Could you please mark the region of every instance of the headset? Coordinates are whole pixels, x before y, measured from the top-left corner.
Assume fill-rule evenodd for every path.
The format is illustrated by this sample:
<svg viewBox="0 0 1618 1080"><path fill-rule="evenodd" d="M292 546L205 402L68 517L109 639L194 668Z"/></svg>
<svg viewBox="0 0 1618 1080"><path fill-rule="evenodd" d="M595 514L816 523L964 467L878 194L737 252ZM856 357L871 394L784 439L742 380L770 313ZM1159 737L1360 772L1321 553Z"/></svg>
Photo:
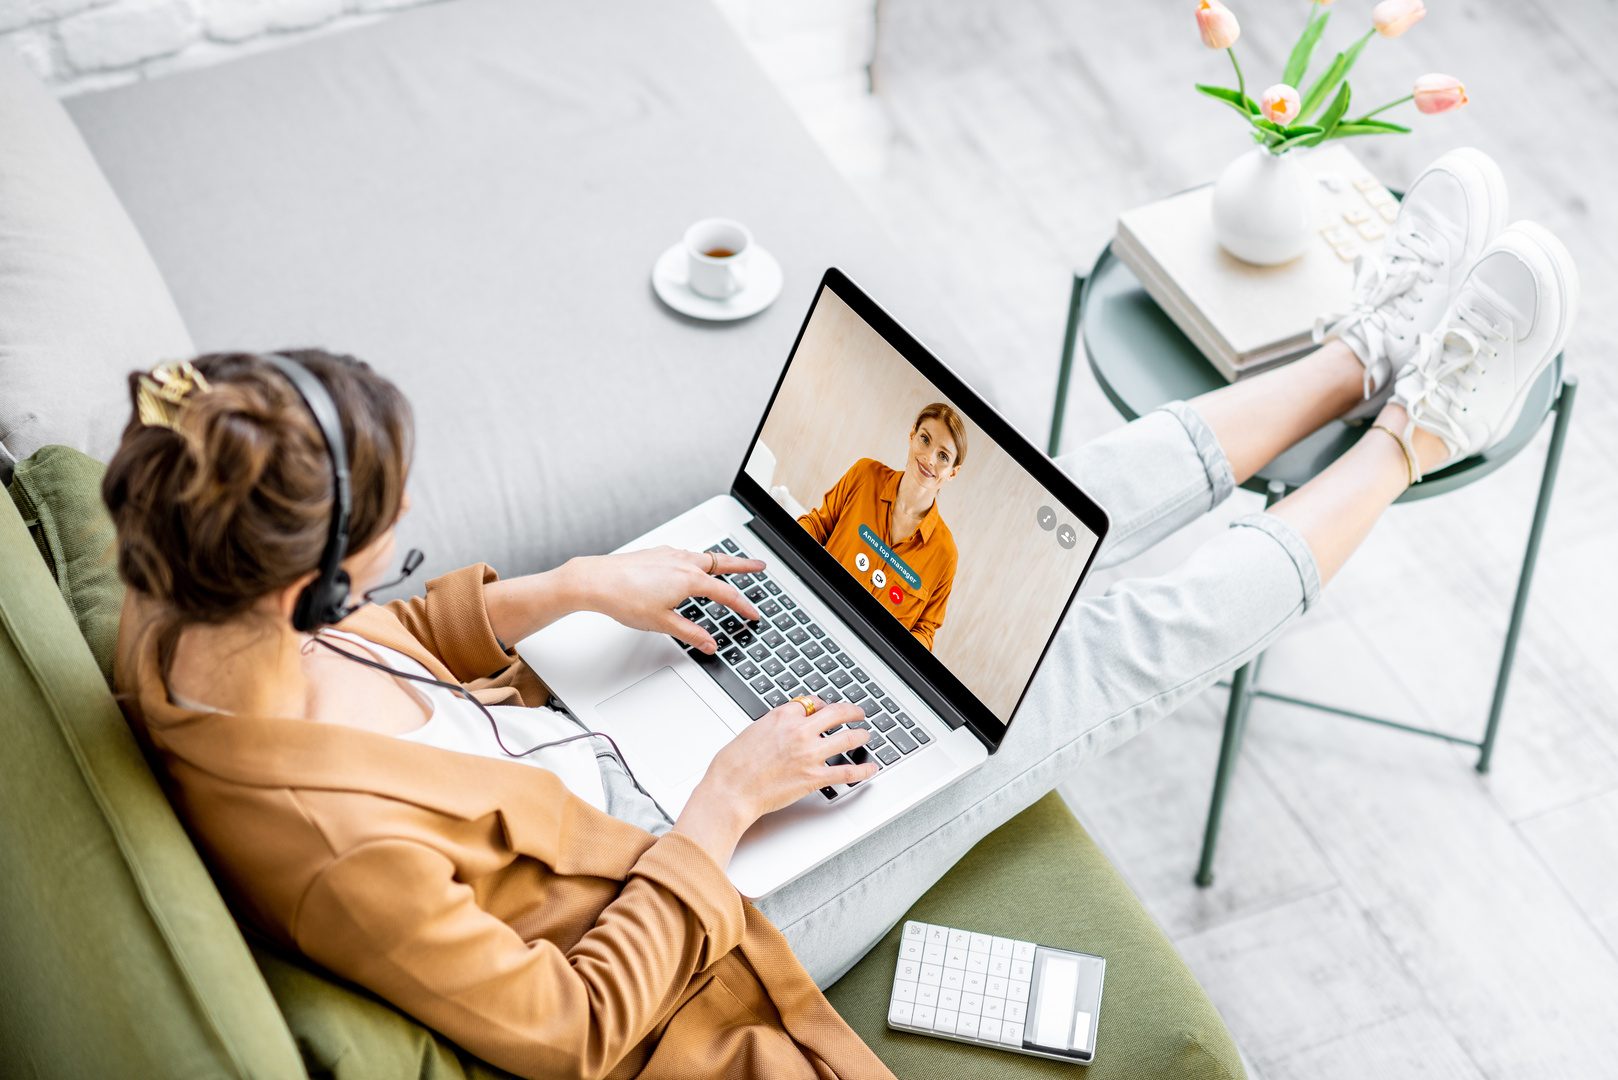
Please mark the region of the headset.
<svg viewBox="0 0 1618 1080"><path fill-rule="evenodd" d="M255 358L278 370L294 388L318 426L330 461L333 480L333 500L331 517L316 579L298 593L292 619L295 630L312 634L311 642L349 660L399 678L436 686L459 694L477 708L487 720L499 749L509 757L521 759L542 750L592 738L603 739L631 781L668 818L667 814L637 779L614 740L605 733L589 731L515 752L504 743L499 726L490 710L461 684L398 671L380 662L343 650L317 634L322 627L336 624L374 599L373 595L402 583L420 567L425 555L417 548L408 549L399 576L365 591L359 603L350 604L351 578L341 564L348 554L352 493L347 448L338 408L323 382L304 364L284 354L258 354Z"/></svg>

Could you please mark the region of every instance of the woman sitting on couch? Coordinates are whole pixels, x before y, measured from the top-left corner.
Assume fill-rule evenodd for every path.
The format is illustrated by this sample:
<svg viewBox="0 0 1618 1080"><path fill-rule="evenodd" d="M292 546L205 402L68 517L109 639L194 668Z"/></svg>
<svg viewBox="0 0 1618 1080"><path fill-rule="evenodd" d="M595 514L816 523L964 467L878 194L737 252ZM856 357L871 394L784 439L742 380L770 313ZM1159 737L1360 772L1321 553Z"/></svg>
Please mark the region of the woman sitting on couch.
<svg viewBox="0 0 1618 1080"><path fill-rule="evenodd" d="M867 737L844 724L862 715L853 704L788 703L758 720L717 756L676 822L666 821L610 747L546 705L544 686L506 647L571 610L595 609L631 626L713 646L673 609L691 595L713 597L750 619L758 613L722 575L760 569L760 562L668 549L573 560L550 572L504 581L479 564L433 580L418 599L350 609L393 565L394 524L405 511L411 416L398 390L364 364L320 352L210 355L131 379L136 411L104 480L128 597L114 674L133 726L166 767L171 795L240 918L506 1069L527 1076L890 1076L818 992L852 964L977 840L1054 786L1095 741L1136 731L1268 644L1317 594L1407 484L1498 441L1565 336L1577 292L1565 251L1541 230L1509 228L1490 244L1483 212L1417 180L1403 204L1447 242L1422 245L1428 304L1384 288L1315 353L1281 369L1151 413L1062 459L1108 509L1114 525L1102 563L1134 555L1207 510L1288 445L1349 410L1379 410L1376 423L1337 463L1269 510L1240 518L1167 576L1122 582L1073 606L1003 748L969 777L754 907L739 897L723 871L740 836L758 818L830 783L865 779L871 767L823 764ZM326 596L317 585L335 578L333 454L314 409L339 433L353 482L341 586Z"/></svg>

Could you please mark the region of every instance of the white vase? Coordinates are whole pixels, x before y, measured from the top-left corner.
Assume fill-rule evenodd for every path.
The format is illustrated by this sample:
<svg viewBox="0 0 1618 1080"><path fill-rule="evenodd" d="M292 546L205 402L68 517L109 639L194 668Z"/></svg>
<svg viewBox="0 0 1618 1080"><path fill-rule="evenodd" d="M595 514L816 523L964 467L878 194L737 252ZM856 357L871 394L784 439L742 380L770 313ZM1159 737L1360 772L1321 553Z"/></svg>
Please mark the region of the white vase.
<svg viewBox="0 0 1618 1080"><path fill-rule="evenodd" d="M1222 171L1215 184L1212 199L1212 217L1216 240L1226 251L1240 260L1257 265L1279 265L1300 256L1306 248L1314 220L1314 184L1293 150L1278 156L1257 147L1235 159Z"/></svg>

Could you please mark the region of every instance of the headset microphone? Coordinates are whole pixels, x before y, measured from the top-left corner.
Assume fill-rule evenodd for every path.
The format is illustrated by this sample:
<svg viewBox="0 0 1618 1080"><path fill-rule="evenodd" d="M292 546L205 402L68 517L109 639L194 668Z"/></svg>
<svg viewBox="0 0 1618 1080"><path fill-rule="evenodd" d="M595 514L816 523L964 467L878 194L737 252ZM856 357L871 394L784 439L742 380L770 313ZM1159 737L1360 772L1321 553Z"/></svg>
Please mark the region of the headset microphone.
<svg viewBox="0 0 1618 1080"><path fill-rule="evenodd" d="M424 560L424 554L420 549L412 548L407 551L402 567L398 576L392 580L375 586L362 594L362 603L371 603L375 594L392 588L402 583L412 575L420 566Z"/></svg>

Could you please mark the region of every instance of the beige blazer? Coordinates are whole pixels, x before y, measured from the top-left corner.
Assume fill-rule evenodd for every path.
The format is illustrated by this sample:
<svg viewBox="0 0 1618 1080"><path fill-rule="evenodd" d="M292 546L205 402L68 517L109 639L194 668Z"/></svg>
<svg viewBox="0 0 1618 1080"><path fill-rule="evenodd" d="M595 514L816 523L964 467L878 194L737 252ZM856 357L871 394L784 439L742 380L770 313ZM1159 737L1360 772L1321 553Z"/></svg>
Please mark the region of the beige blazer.
<svg viewBox="0 0 1618 1080"><path fill-rule="evenodd" d="M520 763L463 755L342 725L181 709L171 703L158 675L155 646L134 641L127 607L115 676L133 725L166 767L171 795L239 917L339 975L359 983L493 1064L527 1077L891 1077L889 1071L830 1007L775 928L740 896L708 854L677 832L658 838L590 807L549 773ZM440 678L462 680L488 698L538 704L542 687L491 632L482 590L495 574L480 564L430 581L425 597L360 610L342 627L413 657Z"/></svg>

